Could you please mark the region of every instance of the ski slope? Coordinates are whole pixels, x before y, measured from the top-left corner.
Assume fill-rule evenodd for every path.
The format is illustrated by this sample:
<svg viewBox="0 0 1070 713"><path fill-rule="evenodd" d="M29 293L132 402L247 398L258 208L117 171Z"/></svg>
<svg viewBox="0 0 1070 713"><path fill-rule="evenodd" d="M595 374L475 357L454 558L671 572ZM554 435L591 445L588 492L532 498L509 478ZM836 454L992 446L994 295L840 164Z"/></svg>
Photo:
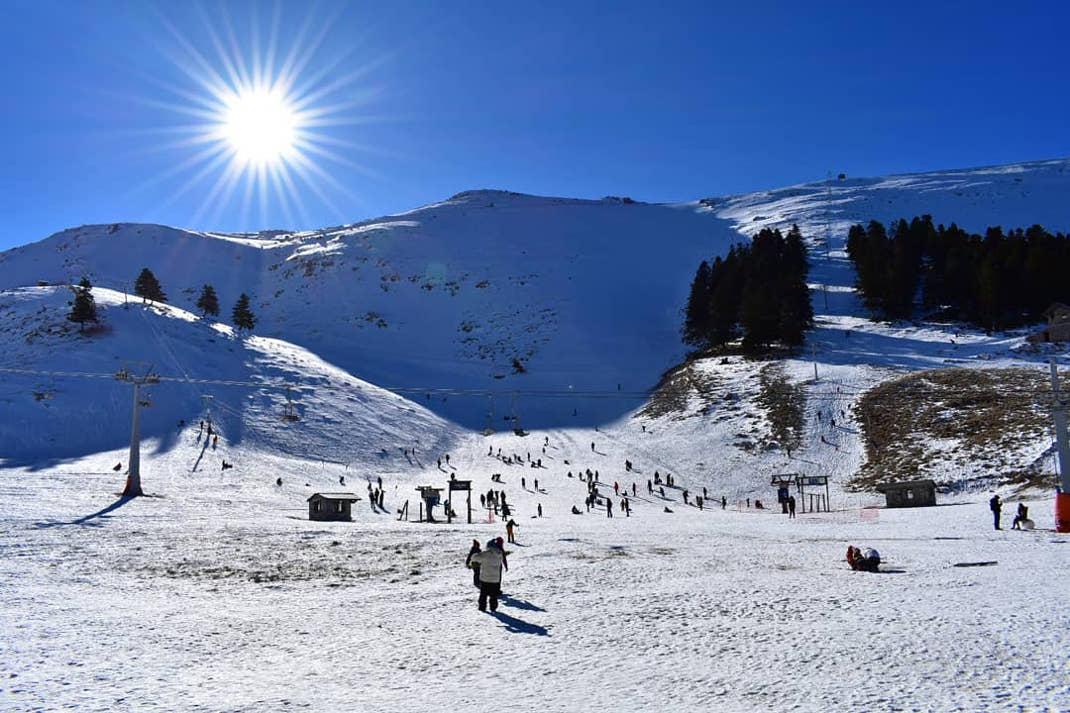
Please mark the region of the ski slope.
<svg viewBox="0 0 1070 713"><path fill-rule="evenodd" d="M1066 231L1067 160L812 185L671 205L546 198L477 190L404 214L311 232L228 235L143 225L87 226L0 255L0 471L0 710L386 710L429 705L444 709L823 711L1070 710L1062 581L1052 574L1070 565L1066 538L1053 533L1049 492L1005 489L1004 527L1023 498L1038 528L1031 532L992 531L986 491L940 494L941 507L913 511L872 509L882 498L845 487L866 459L854 405L869 388L899 374L945 366L1045 368L1047 354L1023 349L1025 331L990 335L936 323L869 323L859 306L842 243L849 223L926 214L976 230L1037 222ZM798 357L770 362L708 358L688 365L685 389L652 391L663 371L679 363L678 316L695 266L762 227L793 224L809 236L816 326ZM520 527L500 617L480 614L463 560L470 541L504 534L501 521L478 508L478 494L505 489ZM415 516L417 485L445 486L451 476L473 480L476 522L431 525L396 519L405 501ZM149 367L168 378L148 389L142 417L144 498L122 500L131 392L111 375ZM771 474L829 475L832 513L807 513L791 521L772 508ZM775 410L762 401L763 372L770 367L802 395L801 443L789 453L777 434ZM241 291L252 293L260 324L251 338L191 313L200 286L214 284L226 312ZM65 319L73 280L91 277L104 328L86 336ZM306 497L343 489L359 495L352 523L309 523ZM584 507L585 470L599 471L601 494L636 485L631 518ZM129 304L123 290L146 264L157 272L171 305ZM851 573L842 559L847 543L874 546L884 555L886 574ZM1040 437L1005 455L1013 463L1044 461L1051 444ZM366 492L382 477L387 511L372 510ZM654 472L673 474L678 487L646 491ZM209 414L221 437L213 448L198 427ZM930 475L953 487L963 475L944 465ZM705 487L710 499L701 511L692 503ZM968 443L935 445L962 453Z"/></svg>

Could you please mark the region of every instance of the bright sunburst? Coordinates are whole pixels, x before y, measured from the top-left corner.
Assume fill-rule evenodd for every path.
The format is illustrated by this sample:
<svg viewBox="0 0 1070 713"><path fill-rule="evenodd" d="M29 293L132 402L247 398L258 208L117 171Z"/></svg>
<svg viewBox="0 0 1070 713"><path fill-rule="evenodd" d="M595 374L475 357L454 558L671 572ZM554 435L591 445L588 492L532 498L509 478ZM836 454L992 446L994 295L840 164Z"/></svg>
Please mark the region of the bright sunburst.
<svg viewBox="0 0 1070 713"><path fill-rule="evenodd" d="M374 93L370 88L355 86L373 63L354 64L350 50L325 58L318 56L332 18L323 18L323 27L313 28L310 14L295 31L287 33L287 47L280 42L281 8L277 5L269 24L266 43L261 41L261 28L255 16L244 35L235 28L223 7L219 18L202 15L203 31L192 37L162 19L175 44L162 51L190 82L184 86L151 78L173 96L169 101L141 99L176 116L192 117L196 123L176 124L156 130L180 137L176 141L159 143L157 149L185 151L185 157L141 186L173 180L182 182L171 195L172 202L195 190L205 196L189 222L216 221L226 209L237 206L244 224L252 223L255 216L262 228L277 210L290 225L310 224L305 199L321 202L340 218L353 215L351 203L360 201L324 167L325 162L367 173L351 156L364 148L333 134L341 126L363 122L360 111ZM345 197L347 209L344 213L334 201L339 196Z"/></svg>
<svg viewBox="0 0 1070 713"><path fill-rule="evenodd" d="M239 160L253 165L271 165L294 156L300 123L298 115L289 99L278 89L244 90L225 98L225 111L220 130Z"/></svg>

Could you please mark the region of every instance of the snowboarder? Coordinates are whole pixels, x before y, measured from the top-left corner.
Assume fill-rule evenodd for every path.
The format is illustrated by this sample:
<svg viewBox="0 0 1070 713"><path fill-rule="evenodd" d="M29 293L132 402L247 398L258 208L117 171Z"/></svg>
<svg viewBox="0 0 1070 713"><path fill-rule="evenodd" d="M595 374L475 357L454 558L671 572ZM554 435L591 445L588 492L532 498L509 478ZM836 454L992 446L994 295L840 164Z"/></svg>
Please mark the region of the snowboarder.
<svg viewBox="0 0 1070 713"><path fill-rule="evenodd" d="M479 611L486 611L489 598L490 612L496 612L498 605L498 598L501 592L501 585L503 569L508 570L503 549L495 539L487 543L486 550L470 555L470 566L478 567L479 587L480 591L478 602Z"/></svg>
<svg viewBox="0 0 1070 713"><path fill-rule="evenodd" d="M520 526L511 518L506 524L507 537L509 543L515 543L515 529Z"/></svg>
<svg viewBox="0 0 1070 713"><path fill-rule="evenodd" d="M472 546L466 558L465 566L473 570L473 584L476 588L480 588L479 572L480 574L480 565L477 563L473 564L472 560L474 556L482 551L479 541L477 539L473 539Z"/></svg>
<svg viewBox="0 0 1070 713"><path fill-rule="evenodd" d="M1001 530L1000 522L1002 503L998 493L989 500L990 509L993 514L994 530Z"/></svg>

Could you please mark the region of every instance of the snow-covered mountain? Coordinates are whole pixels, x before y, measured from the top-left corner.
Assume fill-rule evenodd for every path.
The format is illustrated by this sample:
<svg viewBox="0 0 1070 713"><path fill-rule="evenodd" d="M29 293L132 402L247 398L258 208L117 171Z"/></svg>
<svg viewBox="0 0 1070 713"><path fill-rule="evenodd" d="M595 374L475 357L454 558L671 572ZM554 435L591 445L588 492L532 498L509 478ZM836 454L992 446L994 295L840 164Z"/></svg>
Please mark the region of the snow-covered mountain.
<svg viewBox="0 0 1070 713"><path fill-rule="evenodd" d="M250 402L248 388L167 383L155 388L168 406L149 418L145 432L165 440L170 424L203 413L201 395L210 392L231 433L248 433L269 450L338 460L412 441L446 442L453 423L475 430L512 428L511 416L524 428L589 428L609 424L643 406L662 373L685 354L678 337L681 308L696 265L765 226L800 224L811 245L813 299L818 322L802 359L783 362L789 379L800 382L811 373L810 357L851 388L836 400L845 414L861 391L905 369L931 368L981 357L984 365L1020 363L1021 334L965 337L949 352L949 329L938 325L878 325L866 321L853 291L854 275L841 249L849 224L926 214L973 229L1041 223L1053 230L1070 230L1070 159L868 179L846 177L751 194L660 206L611 197L597 201L537 197L499 191L472 191L403 214L315 231L230 235L133 224L77 227L0 254L0 331L5 347L0 366L44 370L109 372L125 360L151 362L160 373L178 378L228 380L275 379ZM76 403L114 403L114 418L127 411L126 392L111 384L73 394L67 409L49 408L65 392L55 379L7 374L7 404L34 403L26 419L0 430L4 453L13 462L29 462L43 454L82 454L119 447L112 424L56 441ZM371 414L355 417L342 398L318 404L315 384L337 384L339 390L380 387L403 395L414 417L389 429ZM190 315L201 284L215 285L226 314L240 292L252 294L259 323L254 340L234 340L223 326L203 323ZM109 331L102 337L82 338L63 318L69 291L35 284L69 285L85 274L95 283ZM730 448L743 432L726 412L696 393L702 407L686 438L708 437L707 447ZM116 309L142 266L157 273L173 307ZM285 404L279 383L292 384L295 407L308 415L298 443L279 436L257 414L279 415ZM754 388L709 362L697 368L720 383L722 392L753 400ZM820 462L848 477L862 459L860 444L820 456ZM754 457L753 446L738 456Z"/></svg>

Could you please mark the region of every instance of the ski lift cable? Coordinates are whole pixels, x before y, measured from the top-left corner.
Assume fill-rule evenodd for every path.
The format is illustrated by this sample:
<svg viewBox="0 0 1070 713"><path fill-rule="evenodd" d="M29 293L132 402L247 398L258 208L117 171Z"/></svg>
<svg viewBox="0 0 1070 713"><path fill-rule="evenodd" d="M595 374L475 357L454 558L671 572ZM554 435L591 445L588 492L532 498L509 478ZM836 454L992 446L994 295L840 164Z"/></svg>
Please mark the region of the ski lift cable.
<svg viewBox="0 0 1070 713"><path fill-rule="evenodd" d="M694 394L695 390L689 387L666 387L644 391L552 389L514 389L508 392L488 388L468 387L385 386L377 388L399 394L423 394L492 397L509 393L512 397L553 398L597 398L634 400L660 394ZM211 385L284 390L292 385L285 381L254 381L196 378L182 376L154 375L159 382ZM84 378L115 379L115 373L88 372L0 367L0 372L54 378ZM1017 397L1028 399L1050 395L1050 389L1006 388L1001 387L984 392L985 397ZM907 396L938 396L932 389L920 385L904 386L888 396L869 395L871 399L882 401L898 401ZM871 389L856 387L841 388L840 392L827 392L809 395L807 401L842 401L845 397L860 396L868 393ZM350 388L318 385L301 387L310 391L346 392L362 388L358 386ZM764 389L767 394L790 394L805 384L793 384L788 388L776 387ZM710 396L724 396L724 392ZM955 397L961 397L962 393L954 393ZM831 385L835 382L824 382Z"/></svg>

